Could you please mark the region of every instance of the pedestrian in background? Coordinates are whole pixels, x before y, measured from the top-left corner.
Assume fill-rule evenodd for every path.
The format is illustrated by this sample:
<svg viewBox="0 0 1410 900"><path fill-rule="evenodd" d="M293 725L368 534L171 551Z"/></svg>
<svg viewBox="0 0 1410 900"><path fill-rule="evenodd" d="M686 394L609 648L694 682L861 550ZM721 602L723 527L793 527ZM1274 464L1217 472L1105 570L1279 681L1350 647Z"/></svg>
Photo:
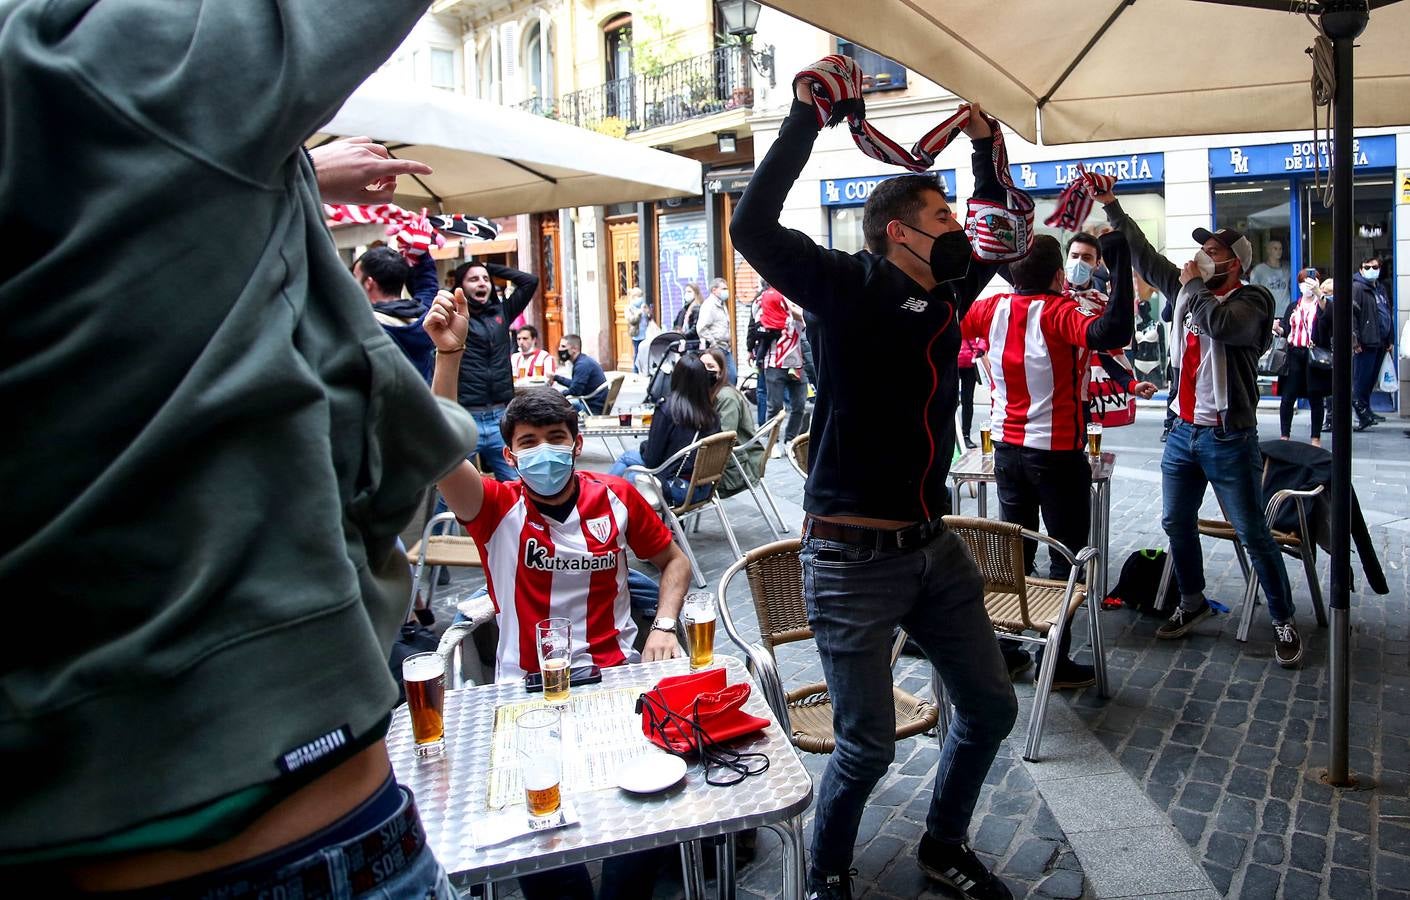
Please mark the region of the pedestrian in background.
<svg viewBox="0 0 1410 900"><path fill-rule="evenodd" d="M719 348L726 360L726 370L728 381L732 384L736 382L737 373L732 351L732 328L727 303L729 293L727 284L723 278L716 278L712 284L711 291L703 300L698 318L697 329L700 339L702 349Z"/></svg>
<svg viewBox="0 0 1410 900"><path fill-rule="evenodd" d="M1385 420L1371 409L1371 399L1383 355L1393 341L1393 316L1386 287L1381 280L1382 260L1377 256L1370 256L1362 260L1360 270L1352 277L1352 293L1354 327L1353 340L1353 405L1358 421L1353 430L1362 431Z"/></svg>
<svg viewBox="0 0 1410 900"><path fill-rule="evenodd" d="M962 340L957 361L959 376L961 412L961 429L964 446L968 449L974 449L976 445L971 438L974 393L978 379L977 365L988 349L988 343L984 338L976 337Z"/></svg>
<svg viewBox="0 0 1410 900"><path fill-rule="evenodd" d="M1279 379L1281 440L1290 440L1292 422L1298 400L1307 399L1311 410L1310 443L1320 447L1325 398L1331 391L1331 307L1321 295L1317 269L1308 267L1298 273L1299 299L1289 304L1281 320L1275 323L1275 331L1287 338L1288 348L1283 371Z"/></svg>
<svg viewBox="0 0 1410 900"><path fill-rule="evenodd" d="M677 314L673 322L673 328L684 335L688 341L699 341L698 320L703 304L703 296L698 286L690 282L684 288L686 304Z"/></svg>

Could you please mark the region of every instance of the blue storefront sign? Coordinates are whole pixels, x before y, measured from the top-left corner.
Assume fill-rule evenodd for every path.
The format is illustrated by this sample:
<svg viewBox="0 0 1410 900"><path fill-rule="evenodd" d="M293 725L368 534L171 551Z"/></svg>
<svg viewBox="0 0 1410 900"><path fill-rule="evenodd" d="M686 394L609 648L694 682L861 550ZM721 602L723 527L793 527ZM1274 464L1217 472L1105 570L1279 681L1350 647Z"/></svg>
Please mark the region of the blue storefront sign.
<svg viewBox="0 0 1410 900"><path fill-rule="evenodd" d="M906 174L898 172L878 175L839 179L823 179L820 184L821 206L850 206L864 204L878 183L900 174ZM954 199L955 169L943 169L925 173L938 179L946 198Z"/></svg>
<svg viewBox="0 0 1410 900"><path fill-rule="evenodd" d="M1031 192L1060 191L1079 175L1079 163L1091 171L1113 176L1124 186L1163 183L1163 153L1139 153L1120 156L1102 156L1079 159L1010 164L1011 178L1018 187Z"/></svg>
<svg viewBox="0 0 1410 900"><path fill-rule="evenodd" d="M1289 143L1213 148L1209 150L1210 178L1279 176L1309 173L1319 166L1323 171L1331 169L1331 157L1328 141L1307 141ZM1353 160L1355 169L1392 168L1396 165L1396 139L1394 135L1353 138Z"/></svg>

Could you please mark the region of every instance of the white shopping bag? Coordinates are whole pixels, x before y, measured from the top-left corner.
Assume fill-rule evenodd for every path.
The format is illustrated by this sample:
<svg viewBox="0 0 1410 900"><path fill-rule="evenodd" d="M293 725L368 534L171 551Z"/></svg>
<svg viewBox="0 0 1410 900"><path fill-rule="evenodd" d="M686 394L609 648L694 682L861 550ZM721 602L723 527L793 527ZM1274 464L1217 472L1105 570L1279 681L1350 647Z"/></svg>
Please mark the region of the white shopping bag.
<svg viewBox="0 0 1410 900"><path fill-rule="evenodd" d="M1395 356L1387 352L1384 357L1377 377L1376 390L1391 394L1397 393L1399 388L1399 380L1396 368Z"/></svg>

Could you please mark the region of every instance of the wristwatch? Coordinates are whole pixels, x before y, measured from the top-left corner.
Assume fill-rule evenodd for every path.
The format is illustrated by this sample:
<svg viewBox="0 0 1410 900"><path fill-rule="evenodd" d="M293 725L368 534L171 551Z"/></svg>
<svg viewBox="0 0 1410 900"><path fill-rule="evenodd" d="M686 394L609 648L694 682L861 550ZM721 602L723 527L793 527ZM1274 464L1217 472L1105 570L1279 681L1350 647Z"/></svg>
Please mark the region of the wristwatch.
<svg viewBox="0 0 1410 900"><path fill-rule="evenodd" d="M675 633L676 629L676 619L669 617L656 617L652 623L651 629L671 633Z"/></svg>

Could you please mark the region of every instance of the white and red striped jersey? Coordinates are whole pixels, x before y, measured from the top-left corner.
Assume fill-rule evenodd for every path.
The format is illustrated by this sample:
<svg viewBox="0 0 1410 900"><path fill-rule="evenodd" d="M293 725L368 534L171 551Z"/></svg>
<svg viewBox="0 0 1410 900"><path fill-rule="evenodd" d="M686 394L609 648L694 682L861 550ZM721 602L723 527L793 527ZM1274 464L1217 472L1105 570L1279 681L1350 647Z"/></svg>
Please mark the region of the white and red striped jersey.
<svg viewBox="0 0 1410 900"><path fill-rule="evenodd" d="M539 349L527 354L517 351L511 355L511 363L515 380L519 380L527 378L550 378L554 375L555 369L554 358L544 350Z"/></svg>
<svg viewBox="0 0 1410 900"><path fill-rule="evenodd" d="M774 342L765 358L765 368L779 368L800 367L804 364L801 348L801 325L791 314L786 316L781 334Z"/></svg>
<svg viewBox="0 0 1410 900"><path fill-rule="evenodd" d="M1079 450L1085 441L1084 404L1090 354L1084 347L1087 327L1094 317L1069 296L1039 293L997 295L976 301L961 320L964 338L986 338L990 346L986 354L993 378L991 424L993 438L1007 444L1046 450Z"/></svg>
<svg viewBox="0 0 1410 900"><path fill-rule="evenodd" d="M1090 420L1109 428L1133 424L1136 416L1136 399L1121 382L1112 377L1101 361L1099 353L1094 351L1090 355L1089 375L1085 393ZM1081 308L1095 316L1100 316L1110 299L1106 294L1094 288L1075 290L1070 288L1065 292L1076 301ZM1134 368L1122 349L1105 352L1115 363L1134 376Z"/></svg>
<svg viewBox="0 0 1410 900"><path fill-rule="evenodd" d="M1318 301L1314 297L1301 299L1295 307L1289 317L1289 330L1287 339L1290 346L1306 348L1312 345L1312 334L1314 321L1318 310Z"/></svg>
<svg viewBox="0 0 1410 900"><path fill-rule="evenodd" d="M564 616L572 621L572 665L590 662L602 668L640 660L633 646L637 630L631 617L627 578L627 547L640 558L653 558L671 544L671 533L640 493L624 479L604 474L577 471L579 494L573 510L563 523L543 514L527 496L522 482L484 480L484 502L479 516L464 525L480 551L489 593L499 614L500 635L496 663L496 680L513 680L538 670L534 629L539 620Z"/></svg>
<svg viewBox="0 0 1410 900"><path fill-rule="evenodd" d="M1224 378L1224 349L1222 343L1211 338L1195 325L1188 310L1188 295L1183 287L1175 306L1176 331L1172 346L1171 364L1178 370L1178 389L1169 406L1177 416L1189 423L1202 426L1217 426L1221 424L1219 379ZM1221 291L1213 292L1218 296L1223 296L1241 285L1233 280Z"/></svg>

